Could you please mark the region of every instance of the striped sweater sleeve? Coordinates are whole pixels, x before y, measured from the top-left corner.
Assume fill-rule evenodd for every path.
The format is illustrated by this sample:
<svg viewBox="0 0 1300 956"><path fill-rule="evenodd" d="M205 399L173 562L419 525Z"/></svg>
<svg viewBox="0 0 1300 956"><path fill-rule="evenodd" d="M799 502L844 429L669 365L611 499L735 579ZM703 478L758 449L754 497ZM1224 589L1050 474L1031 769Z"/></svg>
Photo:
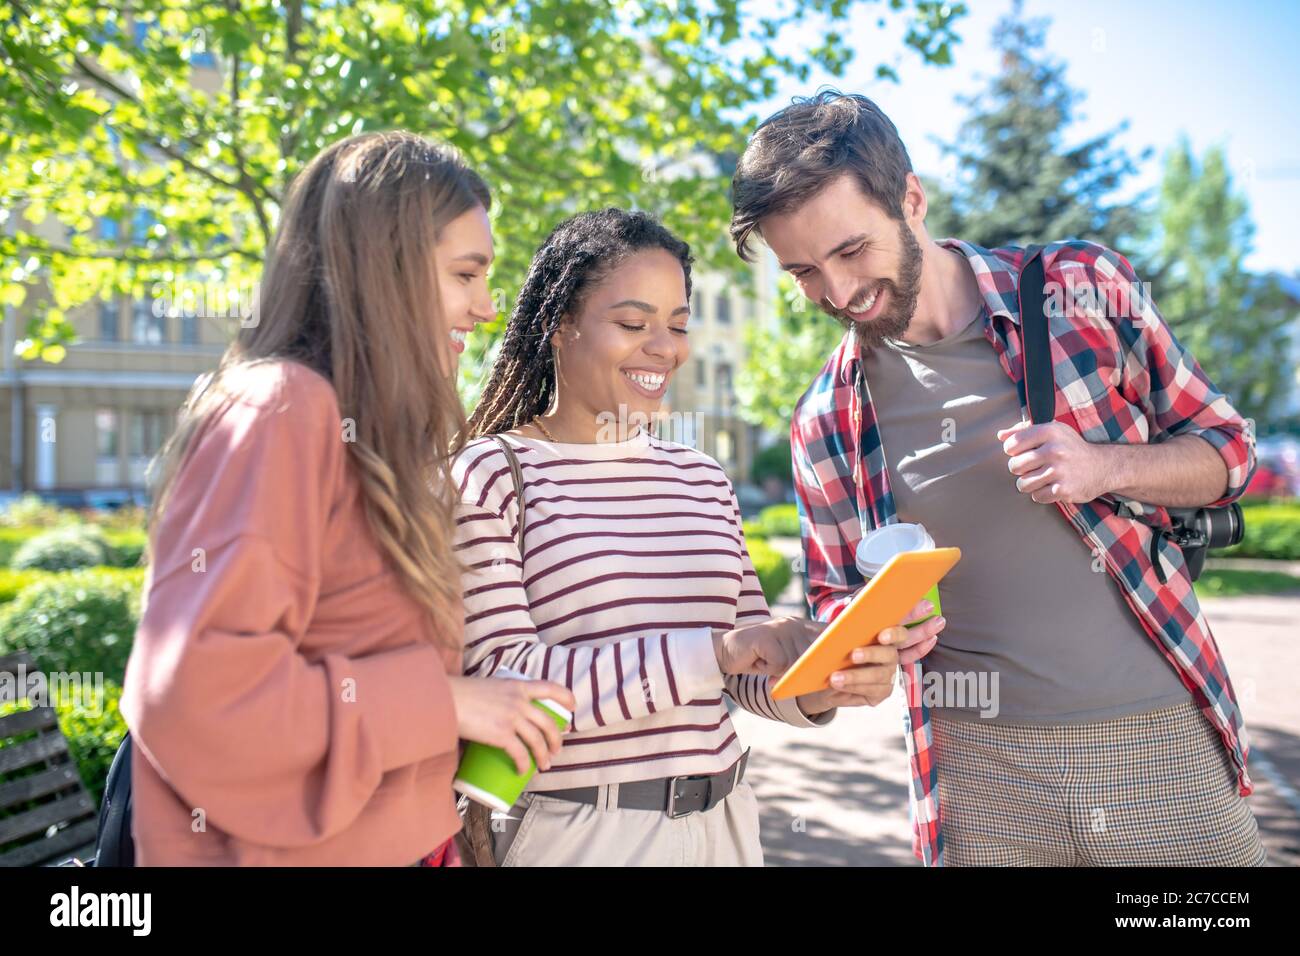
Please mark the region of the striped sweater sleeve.
<svg viewBox="0 0 1300 956"><path fill-rule="evenodd" d="M773 699L769 690L774 680L766 674L727 675L725 686L728 695L746 710L759 716L801 727L825 726L834 718L836 710L832 709L810 718L798 707L798 698ZM746 545L738 502L732 489L732 512L733 522L740 541L743 575L736 616L736 627L759 623L772 617L771 613Z"/></svg>
<svg viewBox="0 0 1300 956"><path fill-rule="evenodd" d="M504 665L535 679L552 680L571 688L577 703L572 730L580 732L637 719L720 692L724 681L713 647L710 627L648 633L597 646L547 645L538 635L523 582L523 563L515 537L519 510L505 453L494 447L491 451L467 449L466 454L476 458L461 478L461 497L456 520L456 548L464 567L464 674L487 677Z"/></svg>

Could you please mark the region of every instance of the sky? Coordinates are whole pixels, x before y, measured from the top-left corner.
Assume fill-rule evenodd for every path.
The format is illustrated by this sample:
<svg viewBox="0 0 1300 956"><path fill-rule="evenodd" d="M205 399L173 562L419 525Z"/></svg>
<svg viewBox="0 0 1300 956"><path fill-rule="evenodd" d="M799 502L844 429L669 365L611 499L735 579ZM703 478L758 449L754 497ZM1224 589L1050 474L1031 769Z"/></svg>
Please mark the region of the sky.
<svg viewBox="0 0 1300 956"><path fill-rule="evenodd" d="M1024 17L1049 19L1045 52L1066 65L1065 82L1084 95L1075 108L1075 124L1066 137L1070 144L1113 129L1126 118L1130 126L1118 139L1135 159L1148 144L1155 149L1120 198L1159 184L1162 156L1185 132L1197 156L1214 143L1225 147L1235 186L1245 194L1255 226L1254 250L1244 263L1252 270L1300 274L1300 245L1291 234L1300 218L1300 0L1240 0L1233 4L1203 0L1082 0L1024 0ZM997 20L1012 9L1011 0L965 0L969 12L956 25L961 41L948 68L924 64L919 54L902 44L903 26L896 14L883 30L876 22L886 2L863 3L846 36L856 55L844 78L815 75L805 84L791 79L760 112L773 110L825 82L870 96L896 124L917 171L940 177L952 169L933 140L952 142L968 112L954 97L981 91L999 66L990 35ZM876 63L893 65L901 78L898 84L873 78ZM760 0L759 9L779 0Z"/></svg>

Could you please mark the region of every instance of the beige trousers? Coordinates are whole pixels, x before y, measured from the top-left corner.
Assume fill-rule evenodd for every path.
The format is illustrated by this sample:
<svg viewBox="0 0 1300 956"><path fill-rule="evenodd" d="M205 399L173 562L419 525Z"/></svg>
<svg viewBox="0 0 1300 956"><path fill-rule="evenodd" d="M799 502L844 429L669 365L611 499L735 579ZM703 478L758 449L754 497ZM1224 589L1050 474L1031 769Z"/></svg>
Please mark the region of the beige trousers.
<svg viewBox="0 0 1300 956"><path fill-rule="evenodd" d="M1065 725L1000 725L988 722L933 718L944 845L945 866L1260 866L1267 862L1254 814L1237 790L1236 773L1216 730L1191 701L1167 708L1103 721Z"/></svg>
<svg viewBox="0 0 1300 956"><path fill-rule="evenodd" d="M710 810L671 819L664 812L618 808L600 809L596 806L525 793L506 818L493 818L493 854L498 866L763 866L759 832L759 816L756 798L749 784L743 780L722 802ZM602 787L601 805L610 805L613 786Z"/></svg>

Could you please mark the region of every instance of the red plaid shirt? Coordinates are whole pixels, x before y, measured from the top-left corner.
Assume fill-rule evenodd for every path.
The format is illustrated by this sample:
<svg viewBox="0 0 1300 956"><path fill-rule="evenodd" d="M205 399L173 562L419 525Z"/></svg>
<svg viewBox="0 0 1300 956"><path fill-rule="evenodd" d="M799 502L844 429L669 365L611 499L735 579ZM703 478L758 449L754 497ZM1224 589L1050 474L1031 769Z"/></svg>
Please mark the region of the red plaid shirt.
<svg viewBox="0 0 1300 956"><path fill-rule="evenodd" d="M1253 432L1172 334L1124 256L1098 244L1071 239L1046 246L1043 255L1046 289L1063 291L1049 311L1056 392L1055 418L1094 443L1153 444L1181 434L1197 434L1217 449L1227 465L1230 487L1214 505L1227 504L1242 495L1256 467ZM791 429L795 483L803 542L805 590L813 618L832 621L865 583L855 564L855 548L865 532L898 521L874 407L851 334L847 334L796 406ZM1241 795L1253 791L1247 768L1248 742L1242 716L1223 661L1195 595L1180 547L1156 531L1170 523L1166 509L1110 494L1084 504L1054 503L1062 516L1104 562L1132 610L1220 734L1236 768ZM1017 283L1023 248L986 249L950 238L938 245L963 253L975 275L984 300L983 331L1005 373L1016 384L1025 421L1030 419L1024 385ZM906 706L904 726L910 765L914 853L928 865L942 865L943 838L929 714L922 697L922 661L902 667Z"/></svg>

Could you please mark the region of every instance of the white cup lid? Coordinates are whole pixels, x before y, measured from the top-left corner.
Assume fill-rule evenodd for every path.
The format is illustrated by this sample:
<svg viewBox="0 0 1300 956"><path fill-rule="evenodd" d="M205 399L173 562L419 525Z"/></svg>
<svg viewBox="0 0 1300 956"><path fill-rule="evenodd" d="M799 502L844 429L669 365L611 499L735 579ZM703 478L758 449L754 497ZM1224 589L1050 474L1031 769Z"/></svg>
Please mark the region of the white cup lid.
<svg viewBox="0 0 1300 956"><path fill-rule="evenodd" d="M859 570L865 575L874 575L891 559L899 553L918 550L931 550L935 543L923 525L915 523L893 523L874 530L860 540L856 553L856 560Z"/></svg>

